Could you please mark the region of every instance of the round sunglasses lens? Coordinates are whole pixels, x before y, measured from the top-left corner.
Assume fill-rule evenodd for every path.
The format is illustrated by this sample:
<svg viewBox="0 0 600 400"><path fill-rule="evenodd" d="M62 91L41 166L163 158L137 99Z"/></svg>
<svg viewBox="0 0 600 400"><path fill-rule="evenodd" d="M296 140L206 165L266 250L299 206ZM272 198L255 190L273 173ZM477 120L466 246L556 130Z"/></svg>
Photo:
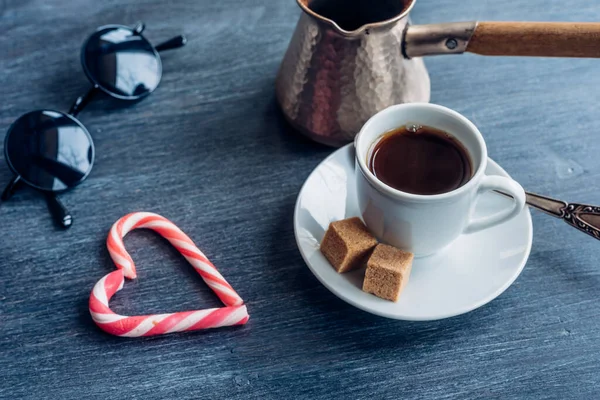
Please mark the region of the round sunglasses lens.
<svg viewBox="0 0 600 400"><path fill-rule="evenodd" d="M99 30L88 39L82 53L82 60L86 74L96 84L110 94L120 98L129 99L136 99L151 93L159 84L162 71L159 57L152 45L142 36L125 27L107 27Z"/></svg>
<svg viewBox="0 0 600 400"><path fill-rule="evenodd" d="M84 180L91 170L94 158L94 152L92 140L88 132L79 122L69 115L53 111L46 110L31 112L22 116L12 124L5 139L5 153L7 161L15 173L20 176L27 183L41 190L54 191L61 191L75 186Z"/></svg>

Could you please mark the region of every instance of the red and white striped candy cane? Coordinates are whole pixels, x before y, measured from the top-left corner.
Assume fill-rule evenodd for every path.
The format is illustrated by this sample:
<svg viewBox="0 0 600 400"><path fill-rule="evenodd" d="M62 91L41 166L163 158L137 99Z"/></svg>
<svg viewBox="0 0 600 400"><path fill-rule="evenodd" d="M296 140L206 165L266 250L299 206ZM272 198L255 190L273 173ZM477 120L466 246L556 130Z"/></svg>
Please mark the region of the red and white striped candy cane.
<svg viewBox="0 0 600 400"><path fill-rule="evenodd" d="M171 333L245 324L249 318L246 307L239 296L202 252L196 246L191 239L169 220L157 214L142 212L130 214L118 220L112 227L107 240L107 246L110 254L118 269L104 277L96 283L90 296L89 307L93 319L100 328L110 334L126 337L152 336ZM191 264L226 306L222 308L140 316L122 316L113 312L108 304L112 296L123 287L125 278L136 279L136 269L133 261L125 249L122 238L129 232L139 228L152 229L169 241Z"/></svg>

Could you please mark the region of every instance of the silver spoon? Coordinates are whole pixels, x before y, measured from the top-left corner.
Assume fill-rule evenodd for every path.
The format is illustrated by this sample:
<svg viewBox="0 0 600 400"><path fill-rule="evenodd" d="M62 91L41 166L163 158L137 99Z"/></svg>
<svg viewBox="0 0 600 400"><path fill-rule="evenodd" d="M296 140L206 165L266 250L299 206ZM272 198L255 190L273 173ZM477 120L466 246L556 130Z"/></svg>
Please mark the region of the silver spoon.
<svg viewBox="0 0 600 400"><path fill-rule="evenodd" d="M600 207L588 205L571 203L527 192L526 193L526 201L528 205L547 214L563 220L570 225L579 230L599 240L600 240ZM508 197L506 193L497 192Z"/></svg>

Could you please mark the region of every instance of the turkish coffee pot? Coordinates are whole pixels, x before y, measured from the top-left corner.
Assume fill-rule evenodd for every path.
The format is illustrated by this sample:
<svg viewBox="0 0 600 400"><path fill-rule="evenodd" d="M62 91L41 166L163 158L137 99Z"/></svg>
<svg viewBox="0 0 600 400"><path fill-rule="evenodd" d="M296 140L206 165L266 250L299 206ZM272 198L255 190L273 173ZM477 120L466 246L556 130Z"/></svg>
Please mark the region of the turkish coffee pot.
<svg viewBox="0 0 600 400"><path fill-rule="evenodd" d="M430 98L430 81L422 56L469 53L493 56L600 57L600 23L512 22L465 22L423 25L409 25L409 14L417 0L296 0L303 11L280 68L276 84L277 100L286 118L296 129L316 141L333 146L340 146L352 141L363 125L371 116L391 105L409 102L428 102Z"/></svg>

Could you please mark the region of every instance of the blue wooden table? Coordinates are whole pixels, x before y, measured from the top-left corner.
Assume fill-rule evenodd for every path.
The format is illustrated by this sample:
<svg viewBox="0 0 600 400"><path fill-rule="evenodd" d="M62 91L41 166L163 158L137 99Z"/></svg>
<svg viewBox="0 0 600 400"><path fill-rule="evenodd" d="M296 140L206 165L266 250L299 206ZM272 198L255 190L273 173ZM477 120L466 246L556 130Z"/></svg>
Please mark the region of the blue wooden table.
<svg viewBox="0 0 600 400"><path fill-rule="evenodd" d="M292 223L293 206L302 183L315 166L332 151L296 135L281 118L274 101L274 77L300 12L293 0L149 1L118 0L94 1L0 0L0 127L4 131L21 113L44 106L64 110L89 86L79 64L79 48L87 34L101 24L147 22L147 36L156 43L182 32L188 34L189 46L163 57L164 77L158 90L142 102L128 106L106 99L92 103L80 116L96 142L97 162L87 182L61 198L75 215L75 225L64 233L53 226L40 193L24 189L0 208L0 398L54 399L117 398L215 399L220 398L404 398L592 399L600 397L600 243L542 214L534 213L534 242L530 260L516 283L492 303L466 315L432 323L407 323L379 318L353 308L326 291L305 266L295 244ZM487 140L490 156L531 191L582 203L600 204L600 117L600 60L489 58L466 55L427 59L432 81L432 101L458 110L477 124ZM96 280L114 269L103 242L112 223L126 213L141 210L157 212L173 220L195 240L247 302L252 319L243 327L135 340L111 337L95 327L87 310L88 295ZM127 283L111 304L122 314L151 313L218 306L218 302L182 257L155 233L141 231L131 234L125 242L138 266L139 280ZM411 16L416 23L468 20L600 20L600 10L594 0L516 0L511 2L486 0L420 0ZM0 182L7 182L11 175L3 160L0 164Z"/></svg>

